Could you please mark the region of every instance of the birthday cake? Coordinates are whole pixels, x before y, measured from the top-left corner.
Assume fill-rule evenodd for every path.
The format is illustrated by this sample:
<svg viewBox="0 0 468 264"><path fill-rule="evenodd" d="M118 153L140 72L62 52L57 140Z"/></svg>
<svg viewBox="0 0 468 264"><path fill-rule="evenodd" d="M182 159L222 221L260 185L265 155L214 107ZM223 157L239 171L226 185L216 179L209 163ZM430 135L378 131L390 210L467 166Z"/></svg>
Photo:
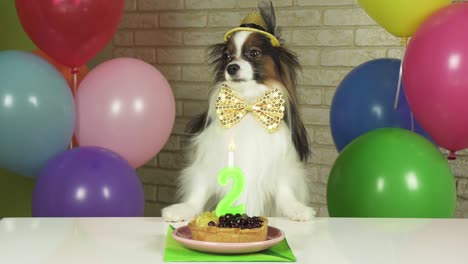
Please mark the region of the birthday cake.
<svg viewBox="0 0 468 264"><path fill-rule="evenodd" d="M214 212L205 212L202 214L190 221L188 225L192 233L192 239L201 241L214 242L232 243L255 242L264 241L266 240L268 224L268 219L264 217L250 217L245 214L238 214L234 215L229 213L218 217Z"/></svg>

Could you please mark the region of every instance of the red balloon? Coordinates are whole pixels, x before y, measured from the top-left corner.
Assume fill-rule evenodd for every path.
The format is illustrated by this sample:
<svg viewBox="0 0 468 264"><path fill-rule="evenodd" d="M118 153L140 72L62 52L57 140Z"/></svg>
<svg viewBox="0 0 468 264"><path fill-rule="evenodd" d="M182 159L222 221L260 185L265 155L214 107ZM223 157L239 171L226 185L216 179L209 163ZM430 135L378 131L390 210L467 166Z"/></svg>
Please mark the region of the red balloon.
<svg viewBox="0 0 468 264"><path fill-rule="evenodd" d="M403 63L403 80L405 94L410 107L416 118L424 129L434 140L438 145L452 152L451 158L454 158L454 152L468 147L468 124L467 120L468 112L468 36L466 27L468 23L468 3L459 3L450 5L436 12L421 25L411 39Z"/></svg>
<svg viewBox="0 0 468 264"><path fill-rule="evenodd" d="M124 8L124 0L16 0L16 8L18 16L25 31L31 39L40 49L59 62L67 66L74 67L78 67L85 64L104 48L114 35L121 20Z"/></svg>

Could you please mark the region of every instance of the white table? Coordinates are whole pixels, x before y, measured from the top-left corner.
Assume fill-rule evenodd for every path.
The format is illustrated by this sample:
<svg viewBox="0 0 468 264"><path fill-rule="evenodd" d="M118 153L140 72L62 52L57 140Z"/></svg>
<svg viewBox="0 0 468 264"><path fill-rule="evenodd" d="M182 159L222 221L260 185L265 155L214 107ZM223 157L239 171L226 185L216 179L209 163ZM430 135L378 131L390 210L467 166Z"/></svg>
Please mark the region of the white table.
<svg viewBox="0 0 468 264"><path fill-rule="evenodd" d="M294 222L281 218L271 218L271 224L285 231L289 243L299 263L323 264L332 263L380 264L393 263L438 263L468 263L468 219L364 219L342 218L317 218L310 222ZM0 263L31 264L65 264L124 263L128 264L141 263L162 263L165 237L169 224L158 218L7 218L0 221ZM175 226L184 225L180 223Z"/></svg>

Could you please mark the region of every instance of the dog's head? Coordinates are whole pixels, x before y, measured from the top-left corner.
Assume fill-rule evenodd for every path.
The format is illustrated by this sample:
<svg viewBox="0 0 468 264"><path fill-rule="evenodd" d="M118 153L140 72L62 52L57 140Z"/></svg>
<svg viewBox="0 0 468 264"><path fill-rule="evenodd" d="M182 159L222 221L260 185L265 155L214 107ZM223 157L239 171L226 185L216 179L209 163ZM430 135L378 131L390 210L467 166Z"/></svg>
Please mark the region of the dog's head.
<svg viewBox="0 0 468 264"><path fill-rule="evenodd" d="M295 90L297 77L297 71L300 70L300 65L295 54L283 46L276 24L275 13L271 2L262 1L259 6L259 12L253 12L246 16L239 27L233 29L227 32L224 38L225 42L212 46L210 54L211 61L215 69L215 82L222 82L226 81L237 82L244 82L253 81L267 85L273 82L279 83L285 88L292 103L296 103L296 94Z"/></svg>

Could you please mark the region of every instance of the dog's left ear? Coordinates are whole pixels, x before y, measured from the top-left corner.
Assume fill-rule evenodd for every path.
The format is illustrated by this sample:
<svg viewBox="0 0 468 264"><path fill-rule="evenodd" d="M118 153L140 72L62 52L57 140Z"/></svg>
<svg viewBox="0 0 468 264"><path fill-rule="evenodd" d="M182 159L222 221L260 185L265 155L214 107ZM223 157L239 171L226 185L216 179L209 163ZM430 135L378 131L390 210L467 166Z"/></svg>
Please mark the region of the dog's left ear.
<svg viewBox="0 0 468 264"><path fill-rule="evenodd" d="M286 112L285 119L286 125L287 123L290 128L293 143L295 147L297 153L301 161L307 161L311 154L310 145L310 140L306 129L300 117L299 109L298 105L291 102L289 102L289 106Z"/></svg>
<svg viewBox="0 0 468 264"><path fill-rule="evenodd" d="M296 89L298 72L301 71L301 66L296 54L281 45L280 47L274 47L277 53L276 57L279 77L288 92L288 97L289 101L285 117L286 124L289 126L293 143L301 161L307 161L311 154L310 147L310 140L306 129L302 121L299 108Z"/></svg>

